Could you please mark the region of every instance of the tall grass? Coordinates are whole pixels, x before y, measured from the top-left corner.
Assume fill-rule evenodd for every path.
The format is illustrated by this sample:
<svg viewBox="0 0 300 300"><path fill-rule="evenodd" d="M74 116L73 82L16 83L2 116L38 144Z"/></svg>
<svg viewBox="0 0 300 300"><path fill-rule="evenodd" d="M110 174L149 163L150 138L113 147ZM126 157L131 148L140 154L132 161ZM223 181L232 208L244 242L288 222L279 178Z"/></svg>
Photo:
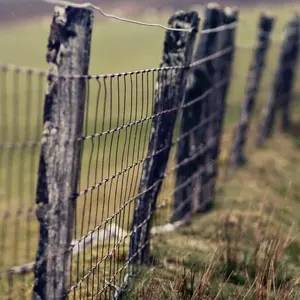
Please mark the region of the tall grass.
<svg viewBox="0 0 300 300"><path fill-rule="evenodd" d="M143 279L138 281L137 285L126 299L148 300L152 299L177 300L240 299L251 299L255 300L272 299L299 299L300 293L300 275L297 271L288 269L287 264L291 263L287 250L293 243L295 237L282 231L274 225L272 218L266 218L261 214L255 216L248 213L230 213L224 216L216 225L216 250L206 258L207 263L198 264L194 261L187 264L183 261L178 261L172 266L166 262L161 268L154 267L149 271L144 273ZM170 276L170 268L173 273Z"/></svg>

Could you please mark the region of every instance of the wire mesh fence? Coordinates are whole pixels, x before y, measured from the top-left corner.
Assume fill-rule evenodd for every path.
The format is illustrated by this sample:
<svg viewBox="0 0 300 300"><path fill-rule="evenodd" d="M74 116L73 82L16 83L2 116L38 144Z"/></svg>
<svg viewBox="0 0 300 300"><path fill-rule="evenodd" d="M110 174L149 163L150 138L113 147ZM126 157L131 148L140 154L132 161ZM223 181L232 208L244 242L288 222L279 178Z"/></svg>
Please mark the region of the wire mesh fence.
<svg viewBox="0 0 300 300"><path fill-rule="evenodd" d="M236 77L233 61L235 51L235 36L238 14L233 10L225 10L213 6L207 8L204 25L198 46L193 59L192 52L199 20L197 13L177 13L169 20L169 27L180 29L191 28L195 30L167 30L161 67L107 75L87 75L88 58L82 58L84 54L88 56L92 21L90 11L69 7L64 12L86 35L80 35L74 44L74 34L55 24L58 15L54 16L48 47L48 61L51 65L50 72L2 65L0 75L0 134L0 165L1 249L0 262L1 296L12 299L34 295L43 299L103 299L118 298L125 290L130 278L135 278L144 263L151 262L151 239L157 234L173 230L187 222L194 213L208 210L215 201L215 182L219 176L217 166L223 129L229 85ZM70 50L71 55L64 56L55 41ZM237 48L237 60L244 49ZM84 42L84 51L77 48ZM71 61L75 54L80 59Z"/></svg>
<svg viewBox="0 0 300 300"><path fill-rule="evenodd" d="M136 199L149 194L156 186L160 185L180 169L194 163L199 156L206 153L216 144L216 140L213 136L204 147L198 147L190 156L172 164L168 170L164 173L162 178L156 178L149 188L143 189L139 188L143 167L146 163L170 150L174 151L178 144L195 134L199 134L220 115L220 110L216 110L207 117L203 115L191 129L175 136L170 143L147 155L147 151L152 123L159 118L167 119L171 114L175 115L187 109L194 110L196 105L208 106L209 97L213 92L212 87L199 97L188 103L178 106L172 105L167 109L160 109L158 113L153 114L155 105L160 106L167 95L155 91L156 77L162 74L164 79L170 82L176 73L173 68L154 71L146 70L133 74L123 75L119 74L96 79L99 85L98 96L93 110L92 98L88 101L90 107L86 111L86 129L94 119L90 134L85 130L81 170L81 179L77 202L77 210L75 230L76 242L72 244L71 285L69 291L73 298L86 296L97 297L111 297L122 284L124 276L135 270L128 271L130 263L139 255L139 251L150 242L147 238L144 245L139 246L132 255L128 256L129 244L130 239L139 228L143 228L154 214L167 207L175 193L179 193L193 180L199 178L205 167L197 169L183 184L177 186L175 190L170 185L169 195L165 195L153 210L149 211L145 217L132 228L132 218ZM164 220L160 219L161 226L169 221L165 213ZM194 194L190 194L181 204L188 202ZM98 125L100 130L96 130L98 119L102 120ZM98 112L103 112L100 118ZM159 83L164 85L163 81Z"/></svg>

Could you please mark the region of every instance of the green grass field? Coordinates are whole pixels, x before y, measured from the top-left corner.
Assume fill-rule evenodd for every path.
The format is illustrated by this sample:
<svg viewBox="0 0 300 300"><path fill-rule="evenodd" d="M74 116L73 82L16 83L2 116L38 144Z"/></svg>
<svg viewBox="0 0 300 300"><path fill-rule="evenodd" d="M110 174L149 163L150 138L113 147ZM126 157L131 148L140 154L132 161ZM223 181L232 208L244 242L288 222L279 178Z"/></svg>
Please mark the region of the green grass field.
<svg viewBox="0 0 300 300"><path fill-rule="evenodd" d="M163 260L196 256L197 251L201 252L200 258L208 248L204 245L209 244L209 233L216 225L215 219L233 209L238 213L247 210L250 202L250 211L256 211L263 201L268 200L272 202L276 222L288 226L292 223L296 223L296 229L300 226L299 211L299 176L298 140L294 137L276 136L266 149L257 150L250 147L254 139L255 129L248 147L251 151L250 163L240 172L234 175L232 180L220 192L216 210L210 214L196 218L191 228L183 229L173 234L169 238L155 241L155 252L158 258ZM0 270L32 261L35 256L38 237L38 226L34 213L34 203L37 174L39 147L33 147L29 149L0 149L0 208L1 212L0 229L1 254L0 259ZM90 74L102 74L120 72L157 67L161 59L164 35L164 30L105 20L96 15L93 35ZM6 91L0 94L0 144L39 140L45 83L44 79L34 75L30 80L23 73L17 78L10 72L4 85L4 75L0 73L0 86L6 87ZM147 121L127 129L93 139L87 139L84 144L80 190L83 190L108 178L144 157L151 122ZM133 103L128 103L130 82L126 82L128 90L124 93L125 82L120 83L120 102L118 106L116 78L113 82L106 80L107 88L112 87L113 94L108 96L108 105L104 103L103 80L101 92L98 98L99 84L95 79L91 81L88 107L84 132L85 136L147 117L151 114L151 93L153 86L141 88L141 77L133 79L133 88L139 79L138 93L133 95ZM135 195L141 168L140 164L109 183L104 188L83 194L78 198L76 236L80 236L98 225L120 207L122 203ZM45 54L51 18L0 28L0 62L46 69ZM257 21L262 8L241 10L237 39L238 48L235 59L233 76L228 101L227 126L221 159L227 154L234 122L238 119L240 103L243 99L245 82L252 52L251 47L255 41ZM269 53L260 94L257 100L256 115L267 100L278 58L283 29L288 19L298 6L289 6L289 8L275 7L272 11L277 18L272 36L274 40ZM16 278L13 293L15 298L20 297L20 290L25 298L29 297L30 279L25 286L22 278ZM173 178L171 175L164 184L160 199L172 200L169 195L173 188ZM132 208L130 204L118 218L125 218L124 228L128 228ZM141 17L153 22L166 23L168 15ZM160 214L157 223L165 222L171 216L169 207ZM0 296L7 296L9 287L6 280L0 282ZM299 270L299 255L291 249L292 265ZM87 259L87 264L97 263L95 253L90 252L92 259ZM144 149L138 153L133 149L136 142ZM294 91L300 91L300 81L298 76ZM136 100L144 97L146 105L142 111L142 102ZM123 150L124 157L129 157L128 161L120 159ZM105 253L111 250L110 245L106 245ZM136 115L130 116L130 110L136 111ZM87 270L80 270L81 275L85 275ZM167 270L173 267L167 264Z"/></svg>

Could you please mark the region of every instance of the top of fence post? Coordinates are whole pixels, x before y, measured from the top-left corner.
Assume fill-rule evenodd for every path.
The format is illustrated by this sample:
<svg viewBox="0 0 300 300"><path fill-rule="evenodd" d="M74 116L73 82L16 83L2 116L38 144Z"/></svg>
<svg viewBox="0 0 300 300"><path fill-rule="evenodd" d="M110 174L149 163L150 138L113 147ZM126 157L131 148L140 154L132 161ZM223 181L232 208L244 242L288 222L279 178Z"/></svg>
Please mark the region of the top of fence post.
<svg viewBox="0 0 300 300"><path fill-rule="evenodd" d="M70 266L70 257L68 249L72 238L76 200L77 185L79 176L80 156L80 147L81 143L78 139L82 136L85 96L85 79L79 77L88 73L93 15L90 10L67 7L55 7L48 43L47 60L49 66L48 87L44 107L44 122L37 190L37 216L40 223L40 236L35 271L35 280L32 299L49 299L54 300L66 298Z"/></svg>
<svg viewBox="0 0 300 300"><path fill-rule="evenodd" d="M212 54L215 50L215 41L218 34L218 32L211 32L207 33L203 32L205 33L201 33L199 43L196 49L193 59L193 61L197 61ZM210 3L206 6L205 11L205 16L203 22L202 31L203 31L215 28L219 26L220 26L220 14L221 8L219 4L215 3ZM205 65L207 64L202 64Z"/></svg>

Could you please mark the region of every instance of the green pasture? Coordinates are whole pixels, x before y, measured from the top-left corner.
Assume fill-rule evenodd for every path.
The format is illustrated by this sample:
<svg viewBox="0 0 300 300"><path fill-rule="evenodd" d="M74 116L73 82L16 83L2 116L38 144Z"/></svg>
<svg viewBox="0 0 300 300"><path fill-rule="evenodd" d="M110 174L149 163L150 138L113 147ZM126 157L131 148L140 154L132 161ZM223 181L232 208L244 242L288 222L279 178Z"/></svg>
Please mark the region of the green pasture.
<svg viewBox="0 0 300 300"><path fill-rule="evenodd" d="M129 229L134 197L137 191L143 159L146 153L151 124L150 119L117 131L112 129L152 116L154 82L151 76L146 73L125 78L117 77L89 81L83 134L86 138L83 149L81 177L78 191L82 192L77 201L76 230L75 236L78 238L99 225L126 203L112 221L119 224L125 229ZM35 257L38 238L38 224L35 218L35 194L39 153L39 146L18 148L7 145L30 141L34 143L39 141L42 129L43 100L46 87L45 78L35 74L29 77L23 73L17 75L10 71L6 74L0 73L0 145L7 146L0 148L0 270L32 261ZM90 69L90 74L100 75L158 67L161 59L165 30L106 20L96 13L93 34ZM0 29L0 62L43 69L47 68L45 57L51 17L40 20L28 21L15 25L8 24ZM231 136L232 126L239 116L239 108L244 95L245 82L255 39L259 15L264 8L241 10L237 34L237 47L230 91L228 98L227 122L228 128L227 135ZM274 7L272 11L277 18L272 36L273 40L268 56L268 63L265 69L261 91L257 100L256 114L258 115L269 95L280 48L282 36L285 24L299 6ZM171 194L174 185L172 173L164 183L160 201L165 200L170 203L172 199ZM164 13L159 16L143 16L134 18L165 24L169 16ZM14 287L15 297L19 296L20 290L27 296L28 285L21 284L24 278L16 278L19 288ZM168 207L159 214L158 223L165 222L171 214ZM86 264L96 265L98 256L94 250L86 259ZM7 296L9 287L4 279L0 284L0 289ZM127 238L119 252L119 257L125 257ZM236 198L239 190L238 186L233 189L232 196L228 190L226 196ZM84 276L88 269L78 271L74 262L74 273ZM107 243L104 256L114 248ZM300 89L299 75L295 87L296 92ZM88 188L93 186L98 188L84 192ZM85 279L82 283L85 287L89 283ZM96 135L104 131L111 131L106 134ZM123 169L133 165L126 173ZM172 162L176 152L172 151ZM298 216L292 216L299 222ZM225 142L224 149L229 148Z"/></svg>

